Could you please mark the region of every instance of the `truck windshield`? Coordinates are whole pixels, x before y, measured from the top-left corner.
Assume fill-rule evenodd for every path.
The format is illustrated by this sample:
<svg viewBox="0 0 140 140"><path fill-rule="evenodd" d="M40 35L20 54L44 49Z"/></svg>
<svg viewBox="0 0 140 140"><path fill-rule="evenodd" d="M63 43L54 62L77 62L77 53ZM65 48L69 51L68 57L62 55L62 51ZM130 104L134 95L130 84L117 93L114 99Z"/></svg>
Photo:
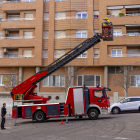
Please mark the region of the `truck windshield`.
<svg viewBox="0 0 140 140"><path fill-rule="evenodd" d="M95 90L94 93L94 97L101 98L105 98L104 93L104 91L102 90Z"/></svg>

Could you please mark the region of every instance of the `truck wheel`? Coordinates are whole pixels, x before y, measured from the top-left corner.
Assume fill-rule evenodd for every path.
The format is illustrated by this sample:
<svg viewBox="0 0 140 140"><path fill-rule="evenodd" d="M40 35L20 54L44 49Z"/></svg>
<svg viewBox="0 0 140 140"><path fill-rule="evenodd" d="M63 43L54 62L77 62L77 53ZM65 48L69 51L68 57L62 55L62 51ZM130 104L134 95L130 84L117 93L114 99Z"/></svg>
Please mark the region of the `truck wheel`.
<svg viewBox="0 0 140 140"><path fill-rule="evenodd" d="M114 109L113 107L112 113L115 114L119 114L120 111L119 108L115 107Z"/></svg>
<svg viewBox="0 0 140 140"><path fill-rule="evenodd" d="M95 109L90 109L88 113L88 114L89 119L96 120L94 119L98 119L99 114L97 110Z"/></svg>
<svg viewBox="0 0 140 140"><path fill-rule="evenodd" d="M37 111L35 114L35 118L37 122L43 122L45 120L45 116L43 112L41 111Z"/></svg>

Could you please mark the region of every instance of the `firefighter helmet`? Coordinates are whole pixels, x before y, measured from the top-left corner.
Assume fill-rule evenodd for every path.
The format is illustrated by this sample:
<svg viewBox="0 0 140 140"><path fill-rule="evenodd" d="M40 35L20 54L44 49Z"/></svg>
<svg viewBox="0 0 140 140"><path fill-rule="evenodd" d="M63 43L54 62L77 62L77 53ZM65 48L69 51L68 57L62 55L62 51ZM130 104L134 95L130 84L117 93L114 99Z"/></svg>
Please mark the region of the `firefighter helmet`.
<svg viewBox="0 0 140 140"><path fill-rule="evenodd" d="M105 17L104 20L108 20L108 17Z"/></svg>

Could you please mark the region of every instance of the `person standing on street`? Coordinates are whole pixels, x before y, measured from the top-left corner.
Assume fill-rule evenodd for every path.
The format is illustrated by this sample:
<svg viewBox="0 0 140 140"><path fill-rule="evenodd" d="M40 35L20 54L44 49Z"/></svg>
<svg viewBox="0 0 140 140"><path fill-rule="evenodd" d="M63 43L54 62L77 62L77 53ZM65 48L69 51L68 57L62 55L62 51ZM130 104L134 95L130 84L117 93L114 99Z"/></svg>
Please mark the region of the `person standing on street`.
<svg viewBox="0 0 140 140"><path fill-rule="evenodd" d="M1 129L3 130L7 128L4 128L5 120L5 116L7 112L6 111L6 103L3 103L3 107L1 109L1 115L2 119L1 124Z"/></svg>

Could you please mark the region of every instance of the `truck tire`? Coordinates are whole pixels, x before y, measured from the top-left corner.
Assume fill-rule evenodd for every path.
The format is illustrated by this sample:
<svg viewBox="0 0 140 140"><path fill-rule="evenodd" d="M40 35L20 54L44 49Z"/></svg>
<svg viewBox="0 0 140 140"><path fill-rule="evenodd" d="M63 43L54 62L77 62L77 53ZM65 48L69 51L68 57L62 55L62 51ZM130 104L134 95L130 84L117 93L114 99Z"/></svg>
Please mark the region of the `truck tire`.
<svg viewBox="0 0 140 140"><path fill-rule="evenodd" d="M45 119L45 114L41 111L37 111L35 114L35 118L37 122L43 122Z"/></svg>
<svg viewBox="0 0 140 140"><path fill-rule="evenodd" d="M112 113L115 114L119 114L120 113L120 109L118 107L114 107L112 110Z"/></svg>
<svg viewBox="0 0 140 140"><path fill-rule="evenodd" d="M98 119L99 113L96 109L91 109L88 111L88 115L89 119L95 120Z"/></svg>

